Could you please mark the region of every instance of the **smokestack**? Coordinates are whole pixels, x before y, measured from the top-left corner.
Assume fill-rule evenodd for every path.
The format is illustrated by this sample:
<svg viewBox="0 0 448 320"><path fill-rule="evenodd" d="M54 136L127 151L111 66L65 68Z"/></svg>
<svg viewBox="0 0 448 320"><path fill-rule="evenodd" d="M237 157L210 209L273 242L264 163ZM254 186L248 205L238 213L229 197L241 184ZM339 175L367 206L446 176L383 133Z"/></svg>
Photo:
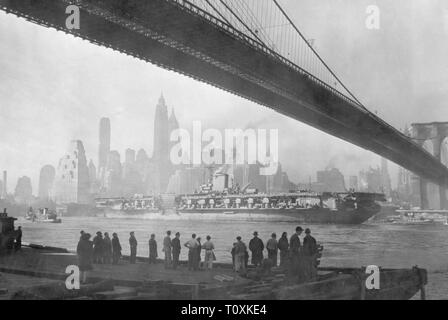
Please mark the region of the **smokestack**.
<svg viewBox="0 0 448 320"><path fill-rule="evenodd" d="M4 200L7 196L7 171L3 171L3 183L2 198L4 198Z"/></svg>

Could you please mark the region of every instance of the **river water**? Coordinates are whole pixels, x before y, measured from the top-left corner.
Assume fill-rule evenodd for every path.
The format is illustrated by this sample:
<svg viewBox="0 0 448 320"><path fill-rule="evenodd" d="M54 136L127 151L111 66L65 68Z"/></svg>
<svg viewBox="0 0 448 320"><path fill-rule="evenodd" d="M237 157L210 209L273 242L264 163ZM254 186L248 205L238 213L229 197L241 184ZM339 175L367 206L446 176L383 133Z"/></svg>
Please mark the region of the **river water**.
<svg viewBox="0 0 448 320"><path fill-rule="evenodd" d="M320 266L355 267L374 265L382 267L408 268L417 265L428 270L429 283L427 287L427 299L448 299L448 226L442 224L428 225L396 225L377 223L365 223L361 225L350 226L328 225L304 225L312 230L312 234L324 248ZM134 231L138 241L138 256L148 256L147 242L151 233L156 234L159 246L159 256L162 256L161 245L166 230L181 233L181 243L187 242L193 232L205 239L206 235L210 235L215 245L218 262L231 262L230 250L236 236L240 235L247 244L253 232L258 231L260 238L267 242L272 232L276 232L279 238L283 231L288 232L288 238L297 226L290 222L267 222L247 221L188 219L116 219L85 217L63 217L62 224L34 223L20 219L15 223L23 228L23 241L33 243L66 248L70 250L75 250L81 229L94 235L98 231L116 232L120 238L124 254L129 254L128 240L130 231ZM182 249L181 258L186 259L187 251Z"/></svg>

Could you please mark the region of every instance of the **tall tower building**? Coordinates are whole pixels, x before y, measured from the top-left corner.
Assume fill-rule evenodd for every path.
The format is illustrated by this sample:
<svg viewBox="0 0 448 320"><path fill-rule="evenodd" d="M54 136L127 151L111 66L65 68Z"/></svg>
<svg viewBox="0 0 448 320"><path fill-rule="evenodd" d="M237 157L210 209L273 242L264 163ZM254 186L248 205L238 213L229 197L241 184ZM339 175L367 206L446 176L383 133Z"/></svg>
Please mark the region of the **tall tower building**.
<svg viewBox="0 0 448 320"><path fill-rule="evenodd" d="M88 203L90 199L89 193L90 189L89 172L83 143L79 140L73 140L71 143L65 156L60 159L56 172L56 176L54 186L53 196L56 203L78 203L83 204Z"/></svg>
<svg viewBox="0 0 448 320"><path fill-rule="evenodd" d="M156 109L154 123L154 146L152 159L156 169L155 171L158 176L155 180L159 182L154 191L160 193L165 192L167 187L171 170L169 134L169 124L167 108L163 95L161 95L158 102Z"/></svg>
<svg viewBox="0 0 448 320"><path fill-rule="evenodd" d="M51 193L53 189L53 185L56 173L56 172L55 168L51 165L47 165L41 168L39 179L39 185L38 196L40 200L48 201L51 197Z"/></svg>
<svg viewBox="0 0 448 320"><path fill-rule="evenodd" d="M104 179L104 175L107 164L108 158L110 151L111 131L111 127L109 118L101 118L100 122L99 131L99 146L98 153L99 151L98 158L98 179Z"/></svg>

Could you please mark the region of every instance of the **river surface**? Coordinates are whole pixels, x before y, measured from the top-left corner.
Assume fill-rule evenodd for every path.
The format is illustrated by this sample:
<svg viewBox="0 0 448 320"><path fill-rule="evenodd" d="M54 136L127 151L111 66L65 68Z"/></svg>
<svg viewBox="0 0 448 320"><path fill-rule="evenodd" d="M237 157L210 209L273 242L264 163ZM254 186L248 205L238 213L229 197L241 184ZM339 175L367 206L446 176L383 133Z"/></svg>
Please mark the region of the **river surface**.
<svg viewBox="0 0 448 320"><path fill-rule="evenodd" d="M374 265L382 267L407 268L417 265L428 270L429 283L427 287L427 299L448 299L448 226L443 224L425 225L397 225L378 223L366 223L361 225L350 226L344 225L301 225L311 229L313 235L324 248L320 266L355 267ZM161 246L166 230L181 233L181 243L186 242L194 232L203 239L210 234L215 245L218 262L231 262L231 249L237 235L241 235L246 245L252 236L253 231L258 231L260 238L266 242L274 231L279 238L283 231L288 232L288 238L297 226L290 222L223 221L194 219L115 219L87 217L63 217L62 224L36 223L20 219L16 222L16 226L21 225L23 230L23 241L33 243L66 248L75 251L81 229L94 235L98 231L118 234L123 248L123 254L129 254L128 240L130 231L134 231L139 244L138 256L148 256L148 244L149 235L154 233L158 242L159 256L162 256ZM184 248L181 253L181 258L186 259L188 254Z"/></svg>

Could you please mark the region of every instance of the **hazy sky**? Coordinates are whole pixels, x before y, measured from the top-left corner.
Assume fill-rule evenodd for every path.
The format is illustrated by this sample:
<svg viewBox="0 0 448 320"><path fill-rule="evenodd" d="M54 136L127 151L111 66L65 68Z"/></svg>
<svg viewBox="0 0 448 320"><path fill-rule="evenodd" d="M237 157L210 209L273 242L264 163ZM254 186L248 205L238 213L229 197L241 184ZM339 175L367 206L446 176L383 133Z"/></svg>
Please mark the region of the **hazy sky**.
<svg viewBox="0 0 448 320"><path fill-rule="evenodd" d="M278 128L280 137L280 161L293 181L308 181L309 175L315 181L315 171L330 165L338 166L345 176L357 174L359 170L379 163L378 156L323 133L301 123L278 114L273 111L189 78L60 32L35 25L0 11L0 152L0 170L9 170L8 190L12 192L19 176L28 175L33 181L33 193L37 193L39 169L46 164L56 165L72 139L83 140L88 158L97 163L98 127L100 117L110 117L112 127L112 147L123 155L126 148L144 148L151 155L155 106L162 91L170 109L174 108L181 126L189 128L194 120L201 120L204 127L221 128L244 128L249 127ZM368 108L396 127L401 128L413 122L440 121L448 120L448 2L440 0L300 0L280 0L283 7L307 37L316 39L315 48L347 85ZM368 30L365 26L367 6L373 4L380 8L380 30ZM397 167L392 167L391 172L394 180Z"/></svg>

